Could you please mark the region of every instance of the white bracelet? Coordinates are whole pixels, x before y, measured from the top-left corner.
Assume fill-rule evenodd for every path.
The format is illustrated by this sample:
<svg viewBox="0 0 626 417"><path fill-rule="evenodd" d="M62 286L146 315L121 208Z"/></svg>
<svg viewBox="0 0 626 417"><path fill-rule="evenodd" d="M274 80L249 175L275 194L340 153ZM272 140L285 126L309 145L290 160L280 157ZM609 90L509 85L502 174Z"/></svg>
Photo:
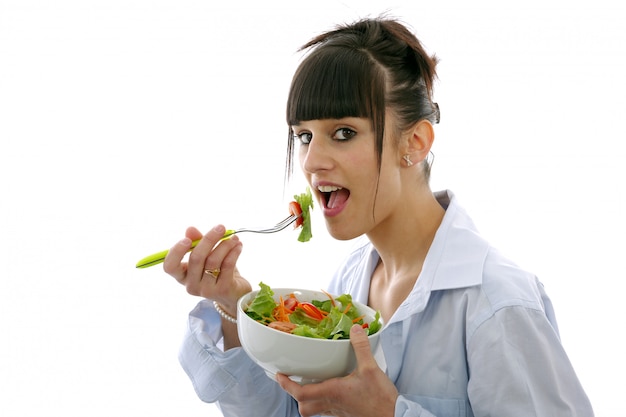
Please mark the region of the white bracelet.
<svg viewBox="0 0 626 417"><path fill-rule="evenodd" d="M230 322L234 324L238 323L237 322L237 319L226 312L223 309L214 299L213 304L215 309L221 317Z"/></svg>

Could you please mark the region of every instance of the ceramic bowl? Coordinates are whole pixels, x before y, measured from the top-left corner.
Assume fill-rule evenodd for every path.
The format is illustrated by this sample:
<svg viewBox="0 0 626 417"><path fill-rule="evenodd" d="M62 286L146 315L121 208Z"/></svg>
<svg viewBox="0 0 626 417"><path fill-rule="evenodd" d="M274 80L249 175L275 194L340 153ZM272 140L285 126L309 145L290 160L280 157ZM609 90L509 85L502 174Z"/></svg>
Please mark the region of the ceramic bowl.
<svg viewBox="0 0 626 417"><path fill-rule="evenodd" d="M337 340L331 340L312 338L289 334L269 327L254 320L244 312L259 291L254 291L243 296L239 299L237 307L238 333L243 348L246 352L258 365L262 367L270 378L275 379L276 372L288 375L293 380L302 384L322 381L330 378L344 376L350 373L356 366L356 361L353 349L349 339ZM275 301L279 301L281 294L284 298L293 292L300 302L316 300L327 300L328 296L321 291L287 288L272 289ZM364 322L370 323L374 318L375 311L364 304L354 301L353 303L364 316ZM373 354L378 348L380 331L375 334L368 336Z"/></svg>

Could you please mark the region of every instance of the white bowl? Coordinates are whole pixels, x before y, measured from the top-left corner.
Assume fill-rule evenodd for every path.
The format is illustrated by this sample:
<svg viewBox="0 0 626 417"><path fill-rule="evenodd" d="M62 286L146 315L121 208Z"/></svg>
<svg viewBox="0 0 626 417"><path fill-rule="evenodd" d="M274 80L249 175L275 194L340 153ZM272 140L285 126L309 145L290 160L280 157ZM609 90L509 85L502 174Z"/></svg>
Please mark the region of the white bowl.
<svg viewBox="0 0 626 417"><path fill-rule="evenodd" d="M269 327L256 321L248 316L245 311L259 291L254 291L243 296L239 299L237 307L238 333L242 346L246 352L258 365L262 367L270 378L275 379L276 372L288 375L293 380L302 384L322 381L330 378L344 376L350 373L356 367L356 359L349 339L335 340L319 339L289 334ZM275 301L279 301L279 297L294 293L299 301L327 300L328 296L320 291L283 288L273 289ZM363 320L368 323L374 320L375 311L369 307L353 300L353 305L365 316ZM378 347L380 330L372 335L368 336L372 352L375 353Z"/></svg>

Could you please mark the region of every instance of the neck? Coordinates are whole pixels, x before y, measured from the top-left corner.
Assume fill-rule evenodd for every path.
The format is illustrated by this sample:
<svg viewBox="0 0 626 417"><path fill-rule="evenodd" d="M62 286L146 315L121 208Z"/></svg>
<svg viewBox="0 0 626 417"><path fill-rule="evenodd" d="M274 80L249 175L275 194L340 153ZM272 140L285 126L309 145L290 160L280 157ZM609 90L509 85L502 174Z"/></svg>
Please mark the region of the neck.
<svg viewBox="0 0 626 417"><path fill-rule="evenodd" d="M444 215L445 211L437 201L428 187L424 188L406 198L405 203L375 229L368 233L368 237L380 255L381 260L379 277L390 284L395 282L409 280L415 281L421 271L423 263Z"/></svg>

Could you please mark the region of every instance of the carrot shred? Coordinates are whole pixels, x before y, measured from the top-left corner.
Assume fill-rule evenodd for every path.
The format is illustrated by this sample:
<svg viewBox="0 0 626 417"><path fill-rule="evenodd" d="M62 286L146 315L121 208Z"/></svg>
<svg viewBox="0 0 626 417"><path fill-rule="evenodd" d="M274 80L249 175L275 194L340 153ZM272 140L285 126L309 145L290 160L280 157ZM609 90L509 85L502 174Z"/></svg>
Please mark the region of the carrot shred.
<svg viewBox="0 0 626 417"><path fill-rule="evenodd" d="M330 300L333 307L337 306L336 305L334 298L327 292L326 291L322 289L321 291L325 294L327 295Z"/></svg>
<svg viewBox="0 0 626 417"><path fill-rule="evenodd" d="M347 313L350 309L352 307L352 303L348 303L348 304L344 311L343 310L343 314L347 314Z"/></svg>
<svg viewBox="0 0 626 417"><path fill-rule="evenodd" d="M273 317L276 321L285 322L289 322L289 314L286 307L285 306L285 302L282 296L280 296L279 299L279 303L275 308L273 312Z"/></svg>
<svg viewBox="0 0 626 417"><path fill-rule="evenodd" d="M352 320L353 323L357 323L358 322L364 318L364 315L360 316Z"/></svg>

